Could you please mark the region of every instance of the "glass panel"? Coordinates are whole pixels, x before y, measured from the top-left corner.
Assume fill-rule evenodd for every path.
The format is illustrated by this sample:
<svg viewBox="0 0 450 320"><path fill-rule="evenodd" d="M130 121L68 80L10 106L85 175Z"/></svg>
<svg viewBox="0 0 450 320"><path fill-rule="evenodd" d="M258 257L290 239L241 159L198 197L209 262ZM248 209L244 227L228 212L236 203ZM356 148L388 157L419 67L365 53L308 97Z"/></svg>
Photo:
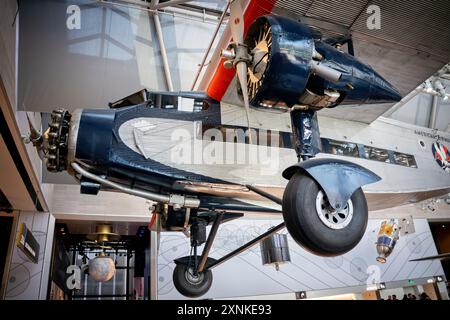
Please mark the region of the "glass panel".
<svg viewBox="0 0 450 320"><path fill-rule="evenodd" d="M396 164L409 167L417 168L417 164L415 160L414 156L411 155L394 152L394 158L395 164Z"/></svg>
<svg viewBox="0 0 450 320"><path fill-rule="evenodd" d="M388 163L390 163L389 156L389 154L387 150L375 148L367 146L364 147L365 151L365 154L367 159L383 162Z"/></svg>
<svg viewBox="0 0 450 320"><path fill-rule="evenodd" d="M417 164L413 155L410 155L369 146L359 145L354 143L334 140L325 138L321 138L322 148L323 152L342 156L361 157L365 157L366 159L388 163L396 164L413 168L417 168Z"/></svg>
<svg viewBox="0 0 450 320"><path fill-rule="evenodd" d="M223 11L226 5L226 0L199 0L195 1L191 1L189 4L201 7L207 9L211 9L216 10Z"/></svg>
<svg viewBox="0 0 450 320"><path fill-rule="evenodd" d="M325 139L328 141L326 141L327 143L323 145L325 146L326 144L326 152L332 154L344 156L357 157L359 157L359 154L357 144L348 142L343 142L329 139Z"/></svg>

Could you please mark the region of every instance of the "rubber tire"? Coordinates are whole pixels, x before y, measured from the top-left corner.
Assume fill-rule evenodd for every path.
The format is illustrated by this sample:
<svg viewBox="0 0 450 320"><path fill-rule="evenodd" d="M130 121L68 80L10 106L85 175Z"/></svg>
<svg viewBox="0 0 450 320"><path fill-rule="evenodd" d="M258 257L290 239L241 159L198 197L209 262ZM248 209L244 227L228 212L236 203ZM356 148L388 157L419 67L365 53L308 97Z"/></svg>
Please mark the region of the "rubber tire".
<svg viewBox="0 0 450 320"><path fill-rule="evenodd" d="M341 255L351 250L359 243L365 232L368 220L368 210L366 200L362 189L358 188L351 197L353 208L353 215L352 219L348 225L342 229L332 229L325 225L320 219L316 209L316 198L318 193L321 189L317 182L309 176L299 171L290 180L284 192L282 205L284 221L290 234L297 243L311 253L322 256L329 257Z"/></svg>
<svg viewBox="0 0 450 320"><path fill-rule="evenodd" d="M185 274L187 270L187 265L181 264L176 264L173 274L173 281L176 288L181 294L187 297L192 298L196 298L201 296L208 292L212 284L213 278L211 270L205 270L203 273L204 277L202 281L198 284L193 284L186 279Z"/></svg>

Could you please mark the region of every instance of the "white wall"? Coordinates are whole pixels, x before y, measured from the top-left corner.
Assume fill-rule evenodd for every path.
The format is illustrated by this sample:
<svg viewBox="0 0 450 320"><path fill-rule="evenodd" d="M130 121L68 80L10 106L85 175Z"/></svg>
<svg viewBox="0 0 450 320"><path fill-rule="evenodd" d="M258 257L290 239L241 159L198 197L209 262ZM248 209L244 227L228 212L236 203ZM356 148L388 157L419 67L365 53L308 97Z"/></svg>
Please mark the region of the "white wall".
<svg viewBox="0 0 450 320"><path fill-rule="evenodd" d="M21 8L19 70L18 106L20 110L39 111L49 111L62 107L69 110L80 108L107 108L107 104L144 88L155 90L167 90L159 44L156 35L154 22L151 13L137 9L83 0L58 1L42 0L38 2L31 0L21 0ZM217 23L210 18L204 22L201 18L192 18L180 13L175 14L159 14L174 90L189 90ZM80 9L80 29L68 29L65 24L69 16L66 12L68 5L77 4Z"/></svg>
<svg viewBox="0 0 450 320"><path fill-rule="evenodd" d="M426 127L429 125L431 108L433 96L424 93L420 93L389 116L391 118L408 123ZM442 101L442 98L438 98L438 103L436 121L436 129L443 131L448 131L450 123L450 102L446 102ZM450 81L442 80L443 84L446 88L450 87ZM449 92L448 88L447 92Z"/></svg>
<svg viewBox="0 0 450 320"><path fill-rule="evenodd" d="M39 258L38 263L31 262L22 251L18 249L14 242L14 247L11 260L5 293L5 300L44 300L46 299L51 256L55 218L48 213L20 212L18 216L17 228L14 233L14 238L17 239L19 228L22 223L26 223L26 225L38 242L40 246Z"/></svg>
<svg viewBox="0 0 450 320"><path fill-rule="evenodd" d="M12 105L15 105L16 101L16 47L16 34L18 21L13 25L15 14L17 10L17 5L16 0L2 0L0 7L0 74L5 86L5 88Z"/></svg>
<svg viewBox="0 0 450 320"><path fill-rule="evenodd" d="M425 127L428 127L430 112L431 111L432 97L431 95L421 93L417 95L411 100L391 115L390 117L394 119L408 123L417 125Z"/></svg>
<svg viewBox="0 0 450 320"><path fill-rule="evenodd" d="M440 261L408 262L412 259L437 254L435 245L426 219L415 219L416 233L401 238L394 251L387 259L387 264L376 263L377 254L375 244L381 221L370 219L364 238L356 247L345 255L332 258L319 257L304 250L289 237L291 263L280 265L280 271L276 271L274 267L262 265L259 245L224 263L213 270L214 281L209 292L201 298L224 298L284 294L303 291L310 292L317 297L341 293L364 292L368 284L383 282L388 283L402 282L397 287L403 286L403 280L425 278L444 274ZM172 282L173 260L189 254L189 239L181 234L163 232L158 263L158 299L185 299L174 287ZM226 223L220 227L217 237L211 250L211 257L218 259L281 221L277 219L248 220L243 219Z"/></svg>

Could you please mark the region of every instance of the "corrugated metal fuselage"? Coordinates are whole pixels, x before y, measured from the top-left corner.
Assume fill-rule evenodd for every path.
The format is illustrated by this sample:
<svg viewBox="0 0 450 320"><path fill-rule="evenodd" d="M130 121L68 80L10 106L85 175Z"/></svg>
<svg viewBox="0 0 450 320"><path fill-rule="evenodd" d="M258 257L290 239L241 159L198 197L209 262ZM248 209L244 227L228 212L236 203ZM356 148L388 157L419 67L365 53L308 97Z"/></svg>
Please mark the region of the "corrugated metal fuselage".
<svg viewBox="0 0 450 320"><path fill-rule="evenodd" d="M139 178L139 172L151 171L155 175L163 176L173 183L174 190L230 198L254 205L275 209L280 208L245 188L245 184L251 184L281 197L287 182L282 176L282 170L298 162L290 141L290 114L269 113L259 110L252 110L251 125L255 130L251 144L246 143L245 133L246 119L242 108L222 103L220 110L190 113L173 110L167 111L140 106L116 111L113 138L117 146L110 153L109 166L123 173L125 162L137 163L135 177ZM319 122L322 139L356 145L358 150L355 154L336 151L332 153L318 153L317 158L340 158L360 165L372 171L381 177L381 181L363 187L371 211L418 201L450 192L450 173L436 161L433 146L437 141L444 145L450 145L450 135L384 118L380 118L370 125L319 116ZM372 148L389 152L389 158L368 159L365 150ZM394 153L412 156L413 164L407 165L395 161ZM81 130L72 130L70 135L79 134ZM78 149L73 157L78 158Z"/></svg>

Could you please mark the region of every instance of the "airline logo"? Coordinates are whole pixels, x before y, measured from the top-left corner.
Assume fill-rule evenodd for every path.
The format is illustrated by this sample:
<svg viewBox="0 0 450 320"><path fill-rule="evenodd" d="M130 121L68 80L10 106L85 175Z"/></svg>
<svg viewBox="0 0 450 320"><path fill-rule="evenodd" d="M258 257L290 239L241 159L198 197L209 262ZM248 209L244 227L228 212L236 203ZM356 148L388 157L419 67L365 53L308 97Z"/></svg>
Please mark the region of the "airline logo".
<svg viewBox="0 0 450 320"><path fill-rule="evenodd" d="M450 173L450 154L448 148L438 142L434 142L432 146L432 150L434 157L436 161L443 170L449 173Z"/></svg>

